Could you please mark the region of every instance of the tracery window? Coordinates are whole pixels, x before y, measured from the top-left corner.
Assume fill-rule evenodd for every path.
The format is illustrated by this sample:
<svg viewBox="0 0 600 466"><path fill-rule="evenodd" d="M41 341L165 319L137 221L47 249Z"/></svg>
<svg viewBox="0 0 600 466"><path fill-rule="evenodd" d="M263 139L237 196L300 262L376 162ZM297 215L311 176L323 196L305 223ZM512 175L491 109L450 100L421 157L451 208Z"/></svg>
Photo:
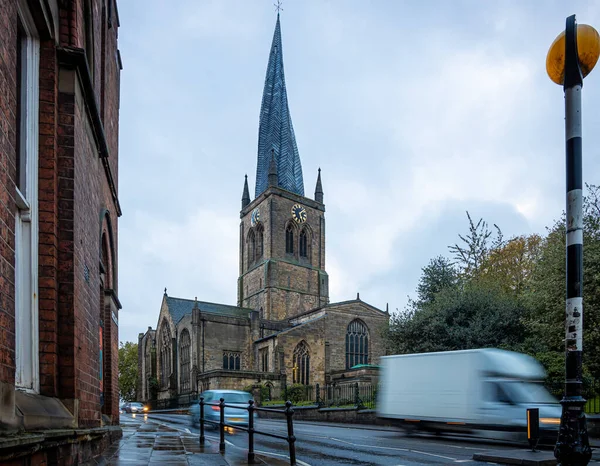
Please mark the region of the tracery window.
<svg viewBox="0 0 600 466"><path fill-rule="evenodd" d="M241 352L227 351L223 351L223 369L228 370L235 370L240 371L241 356Z"/></svg>
<svg viewBox="0 0 600 466"><path fill-rule="evenodd" d="M368 331L366 325L360 320L356 319L348 325L346 336L346 368L348 369L358 364L368 364Z"/></svg>
<svg viewBox="0 0 600 466"><path fill-rule="evenodd" d="M191 341L189 331L185 328L180 335L180 393L186 393L190 391L190 373L191 375L190 366L190 355Z"/></svg>
<svg viewBox="0 0 600 466"><path fill-rule="evenodd" d="M293 254L294 252L294 235L293 228L291 224L287 224L289 225L286 228L286 253Z"/></svg>
<svg viewBox="0 0 600 466"><path fill-rule="evenodd" d="M256 242L255 234L254 230L250 230L249 234L248 235L248 263L249 267L255 260Z"/></svg>
<svg viewBox="0 0 600 466"><path fill-rule="evenodd" d="M256 232L256 237L255 256L257 261L263 258L264 245L263 247L264 230L262 224L258 224Z"/></svg>
<svg viewBox="0 0 600 466"><path fill-rule="evenodd" d="M264 348L260 350L260 359L261 365L260 370L263 372L268 372L269 370L268 357L269 351L268 353L268 348Z"/></svg>
<svg viewBox="0 0 600 466"><path fill-rule="evenodd" d="M308 243L307 239L308 235L306 229L303 229L300 234L299 243L299 251L300 257L308 257Z"/></svg>
<svg viewBox="0 0 600 466"><path fill-rule="evenodd" d="M310 352L307 344L303 341L296 346L293 355L293 383L297 383L305 385L309 384L310 376L309 378L310 370Z"/></svg>
<svg viewBox="0 0 600 466"><path fill-rule="evenodd" d="M167 321L163 321L161 328L160 344L161 342L160 351L160 360L161 364L160 377L160 384L162 388L168 388L169 384L169 379L172 371L171 368L171 332Z"/></svg>

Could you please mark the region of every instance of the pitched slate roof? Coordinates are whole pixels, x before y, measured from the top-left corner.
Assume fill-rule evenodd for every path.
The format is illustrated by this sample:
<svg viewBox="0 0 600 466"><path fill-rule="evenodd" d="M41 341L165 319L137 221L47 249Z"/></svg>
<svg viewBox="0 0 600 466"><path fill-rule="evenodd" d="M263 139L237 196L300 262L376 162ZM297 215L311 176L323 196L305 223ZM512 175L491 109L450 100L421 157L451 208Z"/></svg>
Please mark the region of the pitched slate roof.
<svg viewBox="0 0 600 466"><path fill-rule="evenodd" d="M267 189L269 166L271 158L271 153L273 149L277 164L278 186L304 197L304 188L301 164L290 114L288 104L284 73L281 35L279 14L278 13L265 80L259 122L258 157L255 196L257 197Z"/></svg>
<svg viewBox="0 0 600 466"><path fill-rule="evenodd" d="M254 311L251 309L228 305L178 298L166 296L166 300L168 308L174 323L176 324L186 315L191 314L195 304L197 302L199 309L203 312L230 316L247 317L248 313Z"/></svg>

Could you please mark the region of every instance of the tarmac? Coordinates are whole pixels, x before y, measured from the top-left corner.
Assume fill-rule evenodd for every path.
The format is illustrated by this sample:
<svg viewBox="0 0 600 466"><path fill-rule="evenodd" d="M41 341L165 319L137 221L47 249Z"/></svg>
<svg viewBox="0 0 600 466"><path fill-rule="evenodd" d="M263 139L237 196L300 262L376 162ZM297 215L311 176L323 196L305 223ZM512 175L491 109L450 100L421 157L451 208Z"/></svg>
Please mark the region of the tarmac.
<svg viewBox="0 0 600 466"><path fill-rule="evenodd" d="M170 427L154 420L144 419L140 417L136 419L121 418L121 427L123 431L123 437L101 453L103 454L83 466L161 465L178 466L233 466L248 465L247 450L238 448L230 444L226 445L225 453L219 453L219 440L207 439L203 448L199 444L199 435L190 433ZM289 460L259 454L255 454L255 464L278 466L283 465L290 465Z"/></svg>
<svg viewBox="0 0 600 466"><path fill-rule="evenodd" d="M98 457L82 466L160 465L179 466L233 466L248 465L248 451L227 443L224 454L219 452L219 443L216 435L207 437L204 447L199 445L199 434L174 428L154 419L138 416L137 418L121 417L121 426L124 435L119 441L114 443ZM534 453L525 449L489 451L473 454L472 460L500 464L547 466L556 464L552 451L538 451ZM256 452L254 464L278 466L289 465L289 458L276 457ZM600 442L596 439L592 443L593 447L600 448Z"/></svg>

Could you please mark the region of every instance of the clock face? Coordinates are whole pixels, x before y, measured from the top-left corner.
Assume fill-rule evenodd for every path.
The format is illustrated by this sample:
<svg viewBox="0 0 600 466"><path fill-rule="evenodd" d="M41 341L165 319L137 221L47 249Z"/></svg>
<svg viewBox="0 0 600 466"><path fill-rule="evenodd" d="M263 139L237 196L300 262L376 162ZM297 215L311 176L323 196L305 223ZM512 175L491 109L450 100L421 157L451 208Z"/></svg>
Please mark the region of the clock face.
<svg viewBox="0 0 600 466"><path fill-rule="evenodd" d="M260 220L260 210L257 208L256 208L252 211L251 218L251 225L254 227Z"/></svg>
<svg viewBox="0 0 600 466"><path fill-rule="evenodd" d="M307 218L307 214L306 209L302 206L298 204L293 205L293 206L291 210L292 217L294 221L298 223L302 223L306 222Z"/></svg>

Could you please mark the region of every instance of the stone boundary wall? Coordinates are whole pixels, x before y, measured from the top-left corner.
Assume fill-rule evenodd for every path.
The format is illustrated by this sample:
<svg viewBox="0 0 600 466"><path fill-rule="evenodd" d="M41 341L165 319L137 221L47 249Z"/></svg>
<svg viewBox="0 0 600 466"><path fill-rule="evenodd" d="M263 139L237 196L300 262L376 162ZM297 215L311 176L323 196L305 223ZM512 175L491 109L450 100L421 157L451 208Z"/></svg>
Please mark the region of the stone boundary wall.
<svg viewBox="0 0 600 466"><path fill-rule="evenodd" d="M319 408L316 405L312 406L293 406L294 412L293 420L340 423L365 424L383 426L389 426L392 424L387 421L377 418L376 410L370 409L357 410L356 408ZM587 426L590 437L596 438L600 438L600 415L587 415ZM281 419L282 415L274 413L258 411L259 417L269 419ZM269 406L269 408L282 410L286 407L282 405L280 406Z"/></svg>

